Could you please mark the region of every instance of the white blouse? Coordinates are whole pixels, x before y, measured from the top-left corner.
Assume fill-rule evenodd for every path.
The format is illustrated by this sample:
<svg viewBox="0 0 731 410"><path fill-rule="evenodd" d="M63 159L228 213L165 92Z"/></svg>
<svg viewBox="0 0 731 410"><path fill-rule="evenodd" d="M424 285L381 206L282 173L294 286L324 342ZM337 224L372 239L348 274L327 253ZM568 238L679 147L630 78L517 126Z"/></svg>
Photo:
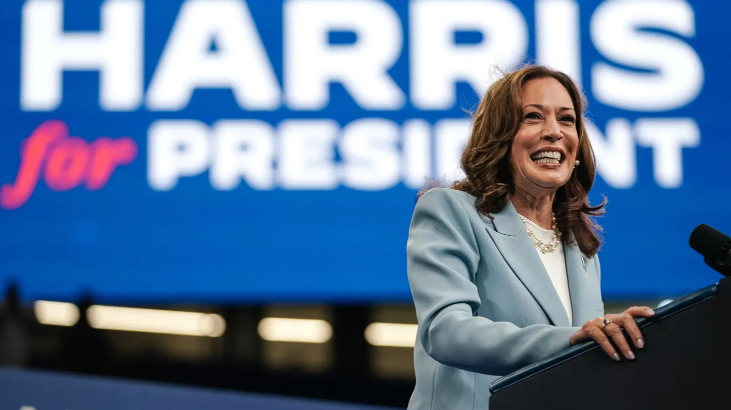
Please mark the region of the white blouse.
<svg viewBox="0 0 731 410"><path fill-rule="evenodd" d="M552 252L548 253L542 253L536 247L536 250L556 290L567 313L570 323L573 323L573 319L570 294L568 283L568 279L563 245L559 242L559 246ZM526 229L529 229L537 239L547 244L551 241L553 235L553 231L542 228L527 218Z"/></svg>

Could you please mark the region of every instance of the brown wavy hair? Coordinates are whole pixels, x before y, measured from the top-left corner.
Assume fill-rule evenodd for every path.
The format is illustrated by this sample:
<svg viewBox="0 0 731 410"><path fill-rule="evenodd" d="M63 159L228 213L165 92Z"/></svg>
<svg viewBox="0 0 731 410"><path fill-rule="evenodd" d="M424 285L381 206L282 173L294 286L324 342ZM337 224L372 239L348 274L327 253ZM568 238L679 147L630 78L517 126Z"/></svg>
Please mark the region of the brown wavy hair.
<svg viewBox="0 0 731 410"><path fill-rule="evenodd" d="M466 175L464 179L453 184L451 188L469 193L477 198L475 205L478 211L487 216L504 209L510 196L514 194L513 174L509 158L513 141L522 123L523 111L521 100L523 86L530 80L542 78L553 78L563 85L571 97L577 116L576 124L579 140L577 158L581 163L573 172L568 182L558 190L554 198L553 207L558 227L565 243L574 239L585 256L594 256L602 245L599 233L601 227L594 221L594 217L603 214L606 198L599 206L591 206L588 200L588 193L593 185L596 169L595 156L584 125L584 114L587 106L586 99L571 78L562 72L538 65L531 65L506 74L488 89L474 114L472 134L462 154L461 165Z"/></svg>

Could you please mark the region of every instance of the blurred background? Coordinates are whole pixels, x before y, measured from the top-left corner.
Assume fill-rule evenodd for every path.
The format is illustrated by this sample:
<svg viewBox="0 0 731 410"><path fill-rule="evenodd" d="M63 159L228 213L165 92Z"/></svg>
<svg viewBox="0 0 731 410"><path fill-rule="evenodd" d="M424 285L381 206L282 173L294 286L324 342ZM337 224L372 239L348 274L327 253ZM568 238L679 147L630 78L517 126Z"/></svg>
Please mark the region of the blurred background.
<svg viewBox="0 0 731 410"><path fill-rule="evenodd" d="M690 231L701 222L731 233L729 174L727 17L731 12L729 2L665 0L541 1L463 0L215 0L5 0L0 3L0 275L4 303L0 316L0 365L60 371L345 402L405 407L414 385L413 350L416 320L406 274L405 245L416 192L429 180L460 179L459 154L470 133L470 114L484 91L503 71L524 62L539 62L567 72L582 85L588 101L589 133L597 156L598 174L590 198L594 204L608 198L601 251L603 296L608 313L634 305L658 306L720 279L687 244Z"/></svg>

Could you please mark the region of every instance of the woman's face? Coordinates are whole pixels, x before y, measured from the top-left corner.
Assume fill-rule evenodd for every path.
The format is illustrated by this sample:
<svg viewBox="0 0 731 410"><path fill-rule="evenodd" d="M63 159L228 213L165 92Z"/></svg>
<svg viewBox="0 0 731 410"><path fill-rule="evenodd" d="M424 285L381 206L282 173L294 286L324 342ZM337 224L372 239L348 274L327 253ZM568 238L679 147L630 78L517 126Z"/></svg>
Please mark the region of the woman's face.
<svg viewBox="0 0 731 410"><path fill-rule="evenodd" d="M513 141L510 159L513 172L513 181L518 189L537 195L554 192L568 181L573 171L579 143L578 134L576 127L577 117L570 95L560 82L552 77L531 80L525 83L522 92L523 117L521 125Z"/></svg>

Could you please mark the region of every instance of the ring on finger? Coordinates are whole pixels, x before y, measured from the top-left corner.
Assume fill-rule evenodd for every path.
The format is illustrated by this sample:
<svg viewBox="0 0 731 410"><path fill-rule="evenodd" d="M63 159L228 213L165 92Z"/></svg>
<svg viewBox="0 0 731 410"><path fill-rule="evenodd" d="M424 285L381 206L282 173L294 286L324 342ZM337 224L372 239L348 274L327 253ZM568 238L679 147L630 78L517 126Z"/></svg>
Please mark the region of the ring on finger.
<svg viewBox="0 0 731 410"><path fill-rule="evenodd" d="M607 326L608 325L614 321L612 319L604 318L602 321L602 330L605 330Z"/></svg>

